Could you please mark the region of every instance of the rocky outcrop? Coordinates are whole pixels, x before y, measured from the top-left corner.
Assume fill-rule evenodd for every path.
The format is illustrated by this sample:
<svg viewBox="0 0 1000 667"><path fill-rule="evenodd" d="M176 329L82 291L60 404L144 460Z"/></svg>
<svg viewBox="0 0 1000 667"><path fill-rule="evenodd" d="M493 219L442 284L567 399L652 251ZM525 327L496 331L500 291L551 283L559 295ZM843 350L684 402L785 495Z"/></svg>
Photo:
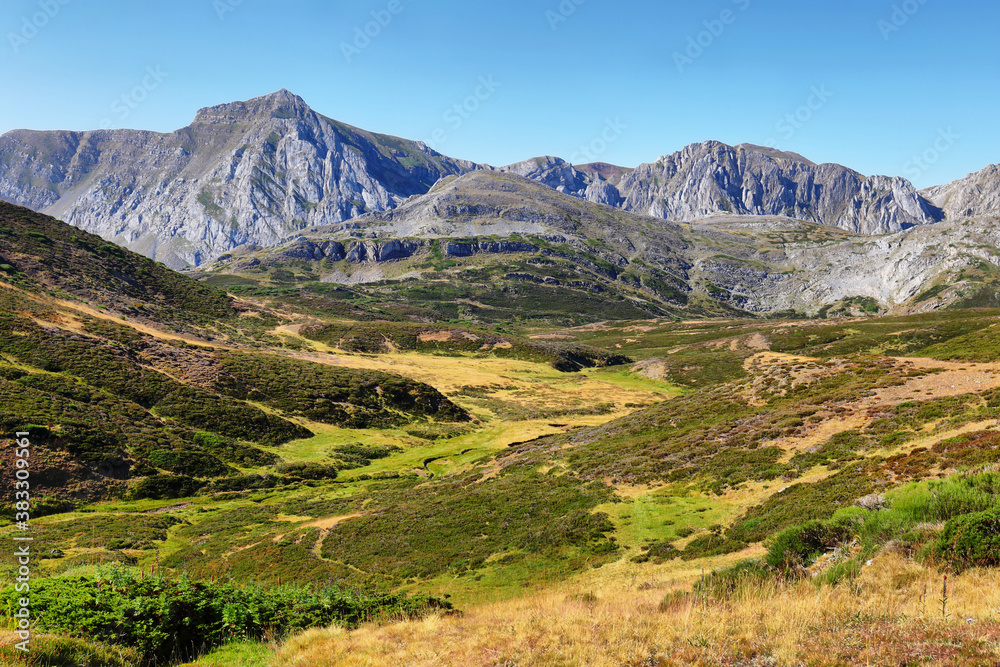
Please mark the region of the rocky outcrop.
<svg viewBox="0 0 1000 667"><path fill-rule="evenodd" d="M583 197L590 182L589 178L565 161L557 157L545 156L527 160L500 168L500 172L509 172L536 181L563 193L579 197Z"/></svg>
<svg viewBox="0 0 1000 667"><path fill-rule="evenodd" d="M329 259L333 261L339 261L345 259L347 255L343 244L335 241L328 241L317 243L301 237L290 245L275 253L275 257L281 260L298 260L314 261ZM222 256L217 261L226 261L230 257Z"/></svg>
<svg viewBox="0 0 1000 667"><path fill-rule="evenodd" d="M584 194L584 198L592 202L615 207L621 206L624 202L619 191L614 185L602 180L598 180L591 183L587 188Z"/></svg>
<svg viewBox="0 0 1000 667"><path fill-rule="evenodd" d="M446 242L445 247L446 255L457 257L470 257L477 254L499 254L529 252L538 252L538 247L528 243L509 241L484 241L475 240L466 242Z"/></svg>
<svg viewBox="0 0 1000 667"><path fill-rule="evenodd" d="M862 182L860 188L848 202L842 213L831 223L826 220L816 220L854 232L871 235L897 232L917 225L937 222L942 218L940 211L935 209L917 193L910 182L900 177L872 176Z"/></svg>
<svg viewBox="0 0 1000 667"><path fill-rule="evenodd" d="M797 154L746 144L733 147L714 141L690 145L678 152L632 170L601 163L575 166L555 157L540 157L501 168L575 197L645 215L677 221L692 221L718 215L777 215L817 222L864 234L885 234L941 220L943 214L905 179L882 176L867 177L839 165L813 163Z"/></svg>
<svg viewBox="0 0 1000 667"><path fill-rule="evenodd" d="M934 187L925 190L920 193L942 210L948 219L957 219L987 216L1000 216L1000 165L992 165L980 171L946 185Z"/></svg>
<svg viewBox="0 0 1000 667"><path fill-rule="evenodd" d="M347 252L346 259L352 262L359 263L368 261L377 262L383 262L408 258L422 247L423 243L412 241L391 240L384 242L355 242Z"/></svg>
<svg viewBox="0 0 1000 667"><path fill-rule="evenodd" d="M539 182L560 192L590 201L618 207L623 201L618 190L607 178L620 179L625 169L603 163L598 163L583 166L579 169L557 157L544 156L503 167L498 171L512 173Z"/></svg>
<svg viewBox="0 0 1000 667"><path fill-rule="evenodd" d="M11 132L0 137L0 198L44 212L173 266L196 265L245 244L272 245L298 229L341 222L369 212L391 209L412 196L425 193L443 176L465 173L480 167L470 162L451 159L427 148L424 144L367 132L329 119L311 110L302 99L284 90L264 97L202 109L190 126L169 134L128 130L104 130L88 132Z"/></svg>

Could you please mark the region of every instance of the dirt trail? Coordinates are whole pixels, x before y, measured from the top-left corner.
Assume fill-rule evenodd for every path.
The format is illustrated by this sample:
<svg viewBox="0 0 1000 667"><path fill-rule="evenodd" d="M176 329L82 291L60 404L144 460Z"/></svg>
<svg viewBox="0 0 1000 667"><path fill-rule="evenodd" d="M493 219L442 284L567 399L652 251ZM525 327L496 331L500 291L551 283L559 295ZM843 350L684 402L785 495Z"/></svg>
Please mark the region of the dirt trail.
<svg viewBox="0 0 1000 667"><path fill-rule="evenodd" d="M362 513L353 513L353 514L330 517L320 519L304 524L300 527L305 528L315 527L327 532L335 526L348 520L361 517Z"/></svg>
<svg viewBox="0 0 1000 667"><path fill-rule="evenodd" d="M276 334L287 334L297 336L301 335L301 331L308 323L299 323L297 324L284 325L276 327L272 332Z"/></svg>

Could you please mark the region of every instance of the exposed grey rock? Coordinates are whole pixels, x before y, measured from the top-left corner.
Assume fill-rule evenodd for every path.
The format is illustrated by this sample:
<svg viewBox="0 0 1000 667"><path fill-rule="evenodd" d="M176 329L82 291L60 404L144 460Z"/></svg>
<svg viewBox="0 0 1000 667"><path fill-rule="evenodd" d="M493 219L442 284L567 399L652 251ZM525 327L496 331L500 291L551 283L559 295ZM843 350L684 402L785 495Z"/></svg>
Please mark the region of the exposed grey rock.
<svg viewBox="0 0 1000 667"><path fill-rule="evenodd" d="M54 215L74 225L176 267L200 263L246 243L273 245L295 230L345 221L368 212L391 209L414 195L424 194L442 176L467 172L480 166L436 153L423 144L371 133L328 119L309 108L302 99L284 90L264 97L202 109L190 126L169 134L128 130L103 130L87 132L11 132L0 137L0 198Z"/></svg>
<svg viewBox="0 0 1000 667"><path fill-rule="evenodd" d="M827 164L817 165L798 155L750 145L731 146L712 141L693 145L651 164L642 165L623 178L619 186L626 210L672 220L694 220L720 214L755 215L778 215L817 222L867 234L883 234L937 221L933 209L905 179L876 176L868 178L839 165Z"/></svg>
<svg viewBox="0 0 1000 667"><path fill-rule="evenodd" d="M360 263L368 261L375 262L383 262L407 258L421 247L421 243L412 241L390 240L382 243L374 242L358 242L352 245L346 255L346 259L351 262Z"/></svg>
<svg viewBox="0 0 1000 667"><path fill-rule="evenodd" d="M942 209L947 219L956 219L994 215L1000 215L1000 165L992 165L980 171L946 185L938 186L926 189L921 194Z"/></svg>
<svg viewBox="0 0 1000 667"><path fill-rule="evenodd" d="M545 156L527 160L500 168L500 172L509 172L536 181L563 193L579 197L584 196L590 181L587 177L565 161L557 157Z"/></svg>
<svg viewBox="0 0 1000 667"><path fill-rule="evenodd" d="M619 191L614 185L602 180L598 180L591 183L585 191L584 198L589 201L614 207L620 206L624 201Z"/></svg>
<svg viewBox="0 0 1000 667"><path fill-rule="evenodd" d="M470 257L478 253L497 254L527 252L536 252L540 249L534 245L527 243L507 241L484 241L474 240L469 242L448 242L445 247L446 254L456 257Z"/></svg>
<svg viewBox="0 0 1000 667"><path fill-rule="evenodd" d="M619 180L627 169L604 163L585 164L580 170L558 157L544 156L502 167L498 171L516 174L543 184L557 191L594 202L617 207L624 201L615 185L606 180L606 175Z"/></svg>

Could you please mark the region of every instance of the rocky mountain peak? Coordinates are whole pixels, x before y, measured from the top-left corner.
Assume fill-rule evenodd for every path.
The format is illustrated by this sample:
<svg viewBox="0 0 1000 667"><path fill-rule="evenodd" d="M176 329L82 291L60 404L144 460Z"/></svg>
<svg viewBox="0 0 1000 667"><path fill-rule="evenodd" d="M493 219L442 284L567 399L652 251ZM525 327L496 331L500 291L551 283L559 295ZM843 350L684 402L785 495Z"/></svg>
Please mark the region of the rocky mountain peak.
<svg viewBox="0 0 1000 667"><path fill-rule="evenodd" d="M769 157L775 160L781 160L791 162L799 162L814 167L818 165L799 154L789 151L783 151L770 147L747 143L742 143L733 147L739 152L743 152L758 153Z"/></svg>
<svg viewBox="0 0 1000 667"><path fill-rule="evenodd" d="M570 164L561 158L550 156L543 156L534 158L500 168L499 171L513 173L526 178L540 182L559 191L580 196L585 191L588 184L587 179Z"/></svg>
<svg viewBox="0 0 1000 667"><path fill-rule="evenodd" d="M273 93L245 101L233 102L205 108L198 110L194 123L224 123L245 122L249 119L262 118L303 118L312 111L308 104L300 97L285 89Z"/></svg>
<svg viewBox="0 0 1000 667"><path fill-rule="evenodd" d="M444 175L461 174L480 166L435 153L417 142L369 132L327 118L313 111L301 98L284 89L262 97L201 109L192 125L169 134L129 130L103 131L71 134L47 132L9 133L0 138L0 198L42 211L174 267L197 265L244 244L268 245L299 229L344 221L368 213L393 208L411 196L424 194Z"/></svg>

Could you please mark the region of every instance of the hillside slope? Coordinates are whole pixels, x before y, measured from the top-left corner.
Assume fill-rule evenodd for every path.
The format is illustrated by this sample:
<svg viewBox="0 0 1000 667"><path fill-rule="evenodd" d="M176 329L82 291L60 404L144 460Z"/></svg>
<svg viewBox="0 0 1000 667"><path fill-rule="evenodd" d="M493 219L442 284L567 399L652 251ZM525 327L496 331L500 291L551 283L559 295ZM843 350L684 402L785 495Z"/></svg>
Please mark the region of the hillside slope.
<svg viewBox="0 0 1000 667"><path fill-rule="evenodd" d="M262 307L238 309L231 296L47 216L7 204L0 205L0 358L0 438L9 441L17 431L29 431L36 447L33 468L35 496L53 501L110 496L189 494L212 479L225 478L234 488L259 483L259 475L240 479L240 468L276 469L282 458L263 449L314 435L303 423L334 425L347 429L396 427L420 421L465 422L471 417L432 387L389 372L334 368L291 358L269 330L282 320ZM275 474L270 484L315 473ZM12 464L3 466L2 477L10 482L15 469Z"/></svg>

